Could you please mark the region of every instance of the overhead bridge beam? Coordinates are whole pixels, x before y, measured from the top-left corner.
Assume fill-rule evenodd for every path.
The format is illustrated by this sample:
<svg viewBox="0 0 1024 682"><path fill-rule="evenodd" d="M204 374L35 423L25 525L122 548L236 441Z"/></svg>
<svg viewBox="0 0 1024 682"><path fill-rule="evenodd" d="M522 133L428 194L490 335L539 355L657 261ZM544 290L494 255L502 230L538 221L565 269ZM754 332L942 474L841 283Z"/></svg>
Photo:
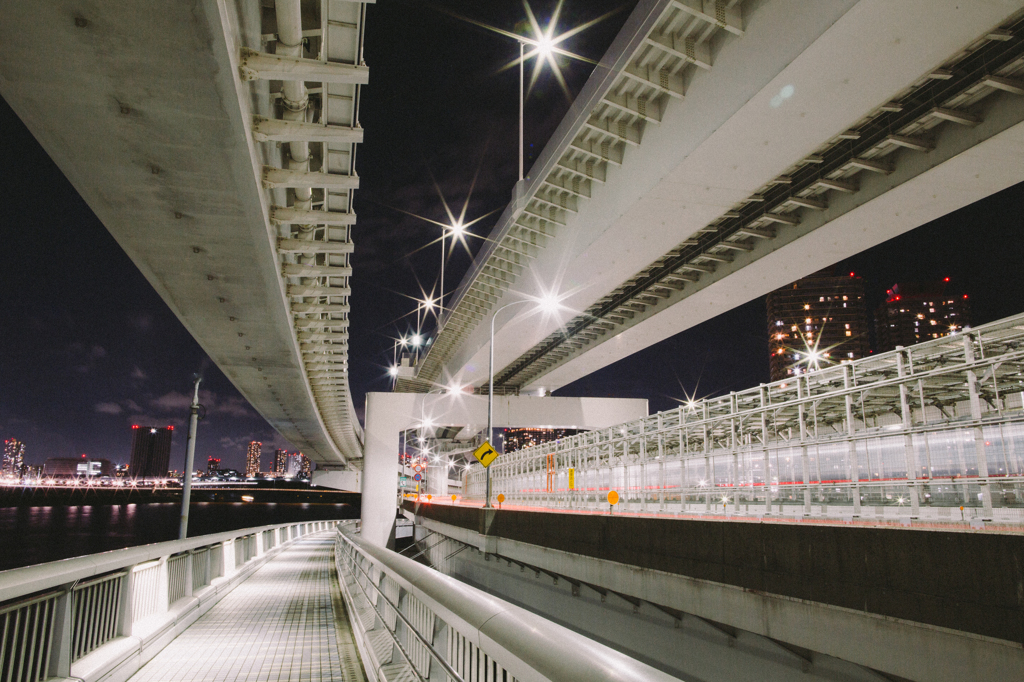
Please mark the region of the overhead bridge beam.
<svg viewBox="0 0 1024 682"><path fill-rule="evenodd" d="M278 251L282 253L352 253L355 245L351 242L329 242L295 239L278 239Z"/></svg>
<svg viewBox="0 0 1024 682"><path fill-rule="evenodd" d="M315 188L338 189L359 189L359 176L274 168L270 166L264 166L263 179L263 186L268 189L279 188Z"/></svg>
<svg viewBox="0 0 1024 682"><path fill-rule="evenodd" d="M335 126L327 126L316 123L310 123L266 118L257 116L253 122L253 134L255 139L260 142L273 141L296 142L318 142L350 144L363 142L363 129L359 127Z"/></svg>
<svg viewBox="0 0 1024 682"><path fill-rule="evenodd" d="M270 211L270 220L275 223L284 224L301 224L332 225L339 226L354 225L356 221L356 213L319 211L298 209L286 207L273 206Z"/></svg>
<svg viewBox="0 0 1024 682"><path fill-rule="evenodd" d="M351 296L351 287L333 287L309 285L289 285L287 288L287 295L291 297L317 297L324 296L328 297L337 296Z"/></svg>
<svg viewBox="0 0 1024 682"><path fill-rule="evenodd" d="M285 264L282 269L283 275L287 277L320 277L343 276L351 276L353 268L345 266L324 266L300 264Z"/></svg>
<svg viewBox="0 0 1024 682"><path fill-rule="evenodd" d="M304 81L313 81L325 83L368 84L369 68L365 66L358 66L335 62L326 62L298 57L269 54L243 48L239 66L242 81L263 80Z"/></svg>
<svg viewBox="0 0 1024 682"><path fill-rule="evenodd" d="M333 313L346 313L350 312L350 306L347 304L320 304L296 303L291 306L293 313L302 314Z"/></svg>

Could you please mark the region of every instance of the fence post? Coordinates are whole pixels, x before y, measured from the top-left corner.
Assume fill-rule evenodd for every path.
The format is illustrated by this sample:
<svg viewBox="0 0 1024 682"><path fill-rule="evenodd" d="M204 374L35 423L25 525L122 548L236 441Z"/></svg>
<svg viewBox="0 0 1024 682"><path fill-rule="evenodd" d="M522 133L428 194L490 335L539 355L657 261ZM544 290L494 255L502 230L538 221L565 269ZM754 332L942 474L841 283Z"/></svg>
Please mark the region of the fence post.
<svg viewBox="0 0 1024 682"><path fill-rule="evenodd" d="M189 597L193 596L193 582L194 560L194 550L189 550L186 555L185 562L185 585L184 596Z"/></svg>
<svg viewBox="0 0 1024 682"><path fill-rule="evenodd" d="M235 558L234 539L223 541L222 546L221 558L222 564L222 576L227 578L234 574L235 570Z"/></svg>
<svg viewBox="0 0 1024 682"><path fill-rule="evenodd" d="M49 664L48 669L51 677L66 678L70 677L71 648L73 585L69 585L64 589L54 605L54 617L52 631L53 642L50 651Z"/></svg>
<svg viewBox="0 0 1024 682"><path fill-rule="evenodd" d="M967 369L967 385L970 403L971 417L975 424L971 429L973 436L982 506L982 518L986 521L991 521L993 517L991 491L988 479L989 474L984 435L980 424L982 413L977 374L971 369ZM965 357L969 366L975 362L974 350L970 334L964 334ZM968 488L966 482L963 487Z"/></svg>
<svg viewBox="0 0 1024 682"><path fill-rule="evenodd" d="M168 557L164 556L159 559L158 577L158 587L159 603L157 606L157 613L163 613L169 611L169 574Z"/></svg>
<svg viewBox="0 0 1024 682"><path fill-rule="evenodd" d="M133 601L135 573L134 572L134 565L126 567L126 574L122 581L119 599L118 612L118 635L127 637L132 635L133 619Z"/></svg>

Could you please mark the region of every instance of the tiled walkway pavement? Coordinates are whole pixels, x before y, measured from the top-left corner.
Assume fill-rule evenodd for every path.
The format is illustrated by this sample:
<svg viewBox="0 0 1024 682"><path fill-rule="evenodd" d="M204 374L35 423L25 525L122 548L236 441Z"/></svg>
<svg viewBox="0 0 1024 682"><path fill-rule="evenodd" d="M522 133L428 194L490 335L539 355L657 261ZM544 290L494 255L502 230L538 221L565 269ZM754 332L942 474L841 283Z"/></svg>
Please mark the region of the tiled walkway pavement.
<svg viewBox="0 0 1024 682"><path fill-rule="evenodd" d="M324 682L345 679L341 666L331 596L330 563L334 534L329 532L298 539L238 586L134 675L129 682Z"/></svg>

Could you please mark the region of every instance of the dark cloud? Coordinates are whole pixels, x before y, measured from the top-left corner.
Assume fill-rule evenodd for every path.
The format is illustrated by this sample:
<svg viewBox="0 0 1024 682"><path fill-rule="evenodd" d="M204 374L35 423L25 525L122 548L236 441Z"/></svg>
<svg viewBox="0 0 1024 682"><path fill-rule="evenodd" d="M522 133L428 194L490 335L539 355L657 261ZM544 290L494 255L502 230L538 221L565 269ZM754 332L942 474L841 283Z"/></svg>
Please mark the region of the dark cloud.
<svg viewBox="0 0 1024 682"><path fill-rule="evenodd" d="M96 404L94 407L95 411L102 414L115 415L121 414L124 410L118 403L110 402L102 402Z"/></svg>

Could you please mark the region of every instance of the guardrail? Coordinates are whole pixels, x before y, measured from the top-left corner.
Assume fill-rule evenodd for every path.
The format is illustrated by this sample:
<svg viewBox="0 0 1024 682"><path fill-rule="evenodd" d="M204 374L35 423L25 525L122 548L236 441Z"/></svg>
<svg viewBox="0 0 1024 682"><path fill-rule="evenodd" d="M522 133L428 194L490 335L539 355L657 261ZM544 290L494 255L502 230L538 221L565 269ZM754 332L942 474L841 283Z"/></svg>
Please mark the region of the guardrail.
<svg viewBox="0 0 1024 682"><path fill-rule="evenodd" d="M337 572L366 673L373 679L417 679L421 682L490 682L587 680L591 682L665 682L678 679L545 619L391 551L368 544L355 531L354 523L341 523L338 530L335 553Z"/></svg>
<svg viewBox="0 0 1024 682"><path fill-rule="evenodd" d="M928 518L953 521L977 519L1024 523L1024 315L1017 316L906 348L797 375L792 378L719 397L691 401L678 408L606 429L591 431L503 455L492 466L493 489L512 504L607 510L606 491L616 490L626 510L639 512L725 512L837 517ZM477 467L467 473L466 499L484 498L483 471Z"/></svg>
<svg viewBox="0 0 1024 682"><path fill-rule="evenodd" d="M116 670L123 680L152 657L181 630L200 616L280 547L308 533L334 528L336 520L267 526L129 548L0 572L0 682L42 682L49 679L74 677L89 682Z"/></svg>

